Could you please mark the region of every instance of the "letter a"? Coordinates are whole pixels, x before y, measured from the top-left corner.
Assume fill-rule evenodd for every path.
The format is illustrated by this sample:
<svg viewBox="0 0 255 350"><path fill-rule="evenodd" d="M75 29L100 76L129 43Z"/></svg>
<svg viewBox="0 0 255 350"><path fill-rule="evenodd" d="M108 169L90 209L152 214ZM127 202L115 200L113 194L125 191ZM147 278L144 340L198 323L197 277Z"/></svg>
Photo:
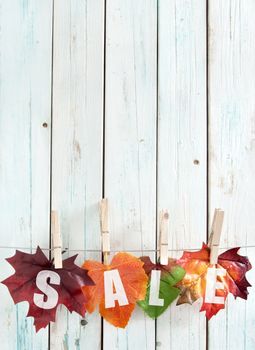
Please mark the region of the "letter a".
<svg viewBox="0 0 255 350"><path fill-rule="evenodd" d="M104 274L104 279L105 301L105 308L110 308L115 307L115 302L117 299L119 306L122 306L130 304L129 303L120 277L119 272L116 268L115 270L105 271Z"/></svg>
<svg viewBox="0 0 255 350"><path fill-rule="evenodd" d="M48 282L52 284L59 285L60 285L60 277L56 272L49 270L45 270L39 272L36 278L36 284L37 288L41 290L43 294L35 293L33 298L34 304L38 307L42 309L52 309L57 306L58 300L58 295L57 291L48 284ZM48 300L44 301L44 295L44 294L46 295Z"/></svg>
<svg viewBox="0 0 255 350"><path fill-rule="evenodd" d="M220 297L215 295L216 291L216 289L224 289L224 286L222 282L217 281L217 276L224 276L226 275L226 271L225 269L212 267L213 268L208 268L206 278L206 284L205 301L206 303L217 304L224 304L224 297Z"/></svg>
<svg viewBox="0 0 255 350"><path fill-rule="evenodd" d="M151 273L150 286L149 305L160 306L164 306L164 299L159 298L160 283L161 271L159 270L152 270Z"/></svg>

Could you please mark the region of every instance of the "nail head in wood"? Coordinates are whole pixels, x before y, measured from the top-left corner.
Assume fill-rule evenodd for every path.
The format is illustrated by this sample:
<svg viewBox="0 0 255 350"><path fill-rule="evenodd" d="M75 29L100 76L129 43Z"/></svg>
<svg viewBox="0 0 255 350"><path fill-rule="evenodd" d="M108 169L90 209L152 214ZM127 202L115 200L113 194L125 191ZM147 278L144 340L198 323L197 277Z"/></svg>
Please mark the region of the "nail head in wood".
<svg viewBox="0 0 255 350"><path fill-rule="evenodd" d="M81 323L82 326L86 326L88 323L89 322L85 319L81 319L80 323Z"/></svg>

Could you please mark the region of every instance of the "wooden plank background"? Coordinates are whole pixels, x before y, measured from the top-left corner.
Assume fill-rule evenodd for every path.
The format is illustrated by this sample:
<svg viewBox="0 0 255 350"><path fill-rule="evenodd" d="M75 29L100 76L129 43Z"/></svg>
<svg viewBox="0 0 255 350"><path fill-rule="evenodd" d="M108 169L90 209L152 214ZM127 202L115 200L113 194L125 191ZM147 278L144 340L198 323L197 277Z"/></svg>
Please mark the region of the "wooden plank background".
<svg viewBox="0 0 255 350"><path fill-rule="evenodd" d="M148 254L154 259L157 245L158 211L167 208L170 212L169 242L172 256L180 256L183 249L199 248L206 239L215 206L225 209L222 243L223 248L240 246L242 254L247 254L255 265L255 103L255 40L255 0L4 0L0 0L0 198L1 202L0 221L0 280L12 274L12 269L3 259L14 254L16 248L32 252L38 244L48 253L50 238L50 209L57 209L60 213L64 247L68 248L66 256L79 253L78 264L86 258L101 259L98 210L98 202L104 196L109 197L111 242L112 250L137 250L136 256ZM77 315L70 315L64 307L59 308L56 323L35 335L32 320L25 318L28 307L26 303L14 306L5 286L0 285L0 322L1 350L77 350L81 349L148 350L186 349L201 350L251 350L255 348L255 291L251 287L248 302L229 297L225 308L207 324L203 313L199 313L200 303L170 308L155 322L147 317L137 307L127 328L122 331L102 321L98 314L86 315L86 323ZM255 284L255 271L248 272L249 281ZM96 250L90 254L85 250Z"/></svg>

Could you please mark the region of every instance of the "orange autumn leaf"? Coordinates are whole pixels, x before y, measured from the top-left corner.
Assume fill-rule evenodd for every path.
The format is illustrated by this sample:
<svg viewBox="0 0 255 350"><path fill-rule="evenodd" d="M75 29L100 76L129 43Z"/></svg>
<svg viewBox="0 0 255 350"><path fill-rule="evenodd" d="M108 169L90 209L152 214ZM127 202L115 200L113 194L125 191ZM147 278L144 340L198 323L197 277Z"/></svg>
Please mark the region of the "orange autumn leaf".
<svg viewBox="0 0 255 350"><path fill-rule="evenodd" d="M184 252L182 257L176 262L186 270L186 274L182 281L178 285L181 290L181 294L178 300L177 305L185 303L189 303L191 304L200 298L203 298L203 303L200 311L205 311L208 320L220 310L224 308L224 304L214 304L205 302L206 279L208 268L214 266L210 264L210 248L204 243L202 248L200 251L192 252ZM237 253L240 248L233 248L218 256L218 264L214 267L226 270L226 276L218 276L218 280L223 284L224 288L222 289L217 289L216 294L219 297L223 297L225 301L229 293L232 293L235 298L239 297L247 300L248 293L247 289L250 285L245 276L246 272L251 269L251 265L247 257L241 256Z"/></svg>
<svg viewBox="0 0 255 350"><path fill-rule="evenodd" d="M119 253L114 256L110 265L105 265L97 261L91 260L85 261L82 267L86 270L88 270L88 274L94 282L96 286L86 286L82 287L83 292L87 301L86 302L85 306L88 312L92 313L99 304L99 311L103 318L116 327L125 328L135 307L137 301L145 299L146 294L147 282L148 278L143 268L143 262L137 258L127 253ZM129 304L123 306L119 306L118 302L115 303L115 307L109 308L105 308L104 277L104 271L118 270Z"/></svg>

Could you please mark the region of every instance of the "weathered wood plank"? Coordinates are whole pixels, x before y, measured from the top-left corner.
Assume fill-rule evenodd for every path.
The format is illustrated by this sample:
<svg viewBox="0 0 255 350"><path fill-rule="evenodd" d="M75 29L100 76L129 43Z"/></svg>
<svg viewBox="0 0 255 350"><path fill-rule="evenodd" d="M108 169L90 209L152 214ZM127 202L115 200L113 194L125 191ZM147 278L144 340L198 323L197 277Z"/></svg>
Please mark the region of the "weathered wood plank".
<svg viewBox="0 0 255 350"><path fill-rule="evenodd" d="M168 209L170 214L169 249L198 248L206 238L206 218L207 214L206 199L207 139L206 110L206 1L197 0L181 1L159 0L158 17L159 59L158 64L159 78L158 105L159 114L158 143L158 210ZM176 307L174 305L157 320L157 349L205 349L206 335L206 324L204 315L199 313L199 302L192 306L184 305ZM171 256L176 255L170 252ZM178 255L182 254L181 250Z"/></svg>
<svg viewBox="0 0 255 350"><path fill-rule="evenodd" d="M52 0L9 1L1 0L0 5L0 135L1 142L0 153L0 193L1 209L0 213L1 229L1 246L33 247L37 245L47 248L49 239L50 167L50 127L45 128L41 125L45 122L50 126L51 104L51 44ZM22 303L15 307L5 285L0 285L1 301L0 315L1 333L1 349L47 349L48 343L48 330L42 330L36 336L32 319L25 317L28 310L28 303ZM1 261L0 278L1 280L13 273L13 269L3 259L16 253L13 249L1 249L0 253Z"/></svg>
<svg viewBox="0 0 255 350"><path fill-rule="evenodd" d="M53 102L53 131L52 140L53 144L52 157L52 207L60 212L60 216L64 247L71 249L100 249L100 234L98 204L102 195L102 141L103 109L103 61L104 13L103 1L99 0L76 1L66 0L55 0L54 13ZM51 350L88 348L89 349L101 349L101 319L99 315L85 316L88 323L85 327L80 324L81 318L77 315L70 315L64 307L58 312L57 323L51 327ZM85 257L101 259L101 255L97 253L89 255L83 255L81 251L77 263L82 263ZM69 255L76 254L72 250Z"/></svg>
<svg viewBox="0 0 255 350"><path fill-rule="evenodd" d="M225 216L222 239L222 246L230 247L251 245L255 245L255 226L254 222L255 202L254 176L255 166L255 126L254 105L255 82L252 78L255 74L255 46L254 37L255 23L252 15L255 10L255 2L250 0L246 1L229 0L223 1L210 1L209 14L209 135L210 148L209 159L210 190L209 197L210 217L215 207L222 207L225 211ZM252 349L255 345L252 329L255 321L254 312L251 307L255 289L251 289L249 303L242 300L234 301L232 297L228 298L226 310L219 313L209 324L209 349ZM254 249L248 249L252 256Z"/></svg>
<svg viewBox="0 0 255 350"><path fill-rule="evenodd" d="M156 177L156 60L157 0L134 0L130 1L112 0L107 2L106 15L106 88L105 173L105 195L109 198L111 245L112 249L122 250L135 249L155 249ZM142 349L151 350L155 348L155 331L154 322L146 317L141 310L137 309L133 315L129 325L125 330L117 329L106 322L104 324L104 349Z"/></svg>

